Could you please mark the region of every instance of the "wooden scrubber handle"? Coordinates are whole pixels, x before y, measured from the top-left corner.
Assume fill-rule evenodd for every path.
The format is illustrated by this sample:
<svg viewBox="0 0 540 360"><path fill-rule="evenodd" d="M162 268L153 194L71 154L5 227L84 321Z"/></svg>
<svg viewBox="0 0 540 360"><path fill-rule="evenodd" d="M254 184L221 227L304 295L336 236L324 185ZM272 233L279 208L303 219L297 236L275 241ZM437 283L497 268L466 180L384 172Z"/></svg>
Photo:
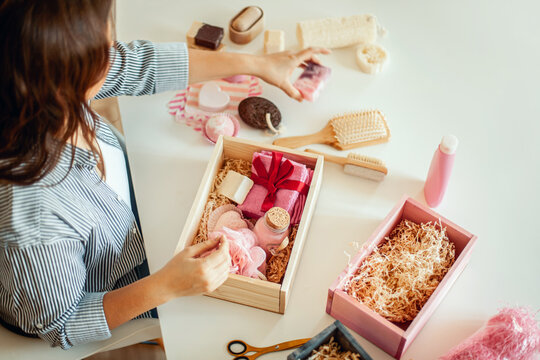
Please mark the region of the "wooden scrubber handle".
<svg viewBox="0 0 540 360"><path fill-rule="evenodd" d="M324 156L324 160L332 162L338 164L344 165L348 162L347 158L331 155L321 152L311 149L306 149L303 151L315 154Z"/></svg>
<svg viewBox="0 0 540 360"><path fill-rule="evenodd" d="M319 132L310 135L289 137L280 138L276 139L273 143L274 145L286 147L291 148L296 148L307 145L316 144L320 144L325 143L325 138L323 133L324 129Z"/></svg>

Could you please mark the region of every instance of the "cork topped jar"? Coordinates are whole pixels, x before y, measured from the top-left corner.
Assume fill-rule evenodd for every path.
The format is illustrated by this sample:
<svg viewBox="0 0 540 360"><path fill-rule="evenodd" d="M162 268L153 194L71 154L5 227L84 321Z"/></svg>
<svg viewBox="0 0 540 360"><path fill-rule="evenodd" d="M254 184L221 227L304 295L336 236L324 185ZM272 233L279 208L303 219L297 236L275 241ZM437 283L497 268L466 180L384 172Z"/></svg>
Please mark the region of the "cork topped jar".
<svg viewBox="0 0 540 360"><path fill-rule="evenodd" d="M257 236L259 244L267 253L275 254L278 251L284 248L288 245L288 240L290 220L290 215L285 209L278 207L273 207L267 211L263 217L259 218L253 230Z"/></svg>

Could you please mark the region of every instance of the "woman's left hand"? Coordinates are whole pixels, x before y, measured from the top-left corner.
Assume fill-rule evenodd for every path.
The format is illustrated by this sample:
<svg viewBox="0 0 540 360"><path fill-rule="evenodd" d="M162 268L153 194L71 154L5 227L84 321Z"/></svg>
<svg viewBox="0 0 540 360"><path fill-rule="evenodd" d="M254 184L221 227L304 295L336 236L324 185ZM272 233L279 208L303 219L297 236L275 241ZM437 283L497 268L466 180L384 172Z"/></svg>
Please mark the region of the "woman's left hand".
<svg viewBox="0 0 540 360"><path fill-rule="evenodd" d="M317 54L329 54L330 50L323 48L311 48L311 47L295 53L288 51L261 56L262 61L257 76L270 84L278 87L295 100L300 101L304 100L301 94L292 84L290 78L293 72L296 68L301 67L308 61L320 63Z"/></svg>

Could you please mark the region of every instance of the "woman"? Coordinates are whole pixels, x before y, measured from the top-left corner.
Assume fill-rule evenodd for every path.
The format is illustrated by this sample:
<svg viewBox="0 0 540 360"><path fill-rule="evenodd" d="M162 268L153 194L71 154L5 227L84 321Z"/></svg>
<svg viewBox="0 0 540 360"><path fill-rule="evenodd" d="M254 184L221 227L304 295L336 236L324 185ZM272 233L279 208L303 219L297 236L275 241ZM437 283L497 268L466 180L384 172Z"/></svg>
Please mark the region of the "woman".
<svg viewBox="0 0 540 360"><path fill-rule="evenodd" d="M53 0L33 1L5 0L0 7L0 317L3 326L24 335L37 336L64 349L86 342L101 340L110 336L110 330L135 317L151 317L155 307L177 297L211 292L222 284L227 276L230 262L227 241L206 242L186 248L155 273L148 276L142 237L136 219L136 208L130 187L129 170L119 142L111 129L88 107L89 99L123 95L142 95L183 88L191 83L243 73L257 76L269 83L278 86L294 99L301 100L300 93L290 84L289 77L294 69L326 50L309 49L296 54L283 53L267 56L188 50L183 43L159 44L141 41L126 44L112 41L110 27L111 0ZM202 259L198 255L216 247L217 251Z"/></svg>

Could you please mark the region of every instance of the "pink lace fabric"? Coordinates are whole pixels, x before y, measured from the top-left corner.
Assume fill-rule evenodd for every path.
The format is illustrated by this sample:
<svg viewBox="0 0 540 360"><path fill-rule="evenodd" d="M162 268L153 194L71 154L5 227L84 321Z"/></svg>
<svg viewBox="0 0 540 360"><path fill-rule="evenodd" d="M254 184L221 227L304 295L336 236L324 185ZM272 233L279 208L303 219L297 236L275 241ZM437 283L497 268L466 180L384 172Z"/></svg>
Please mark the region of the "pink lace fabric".
<svg viewBox="0 0 540 360"><path fill-rule="evenodd" d="M202 131L204 121L214 114L198 109L198 103L199 91L205 83L199 83L188 86L188 88L177 93L168 103L168 110L169 114L175 117L176 122L184 124L192 128L196 131ZM244 98L252 96L258 96L262 94L262 87L258 79L253 76L247 76L244 80L238 83L233 83L223 80L215 80L222 90L228 93L231 100L227 108L223 112L238 116L238 105Z"/></svg>
<svg viewBox="0 0 540 360"><path fill-rule="evenodd" d="M452 349L445 355L439 358L439 360L533 360L540 359L540 329L533 313L524 308L519 307L517 308L504 308L500 310L498 314L489 319L485 326L463 342Z"/></svg>
<svg viewBox="0 0 540 360"><path fill-rule="evenodd" d="M259 278L261 274L259 268L264 270L266 257L265 251L257 245L257 239L255 234L250 230L246 228L235 230L224 227L219 230L209 233L209 239L215 239L223 235L229 241L229 251L231 258L231 268L229 272L253 278Z"/></svg>

